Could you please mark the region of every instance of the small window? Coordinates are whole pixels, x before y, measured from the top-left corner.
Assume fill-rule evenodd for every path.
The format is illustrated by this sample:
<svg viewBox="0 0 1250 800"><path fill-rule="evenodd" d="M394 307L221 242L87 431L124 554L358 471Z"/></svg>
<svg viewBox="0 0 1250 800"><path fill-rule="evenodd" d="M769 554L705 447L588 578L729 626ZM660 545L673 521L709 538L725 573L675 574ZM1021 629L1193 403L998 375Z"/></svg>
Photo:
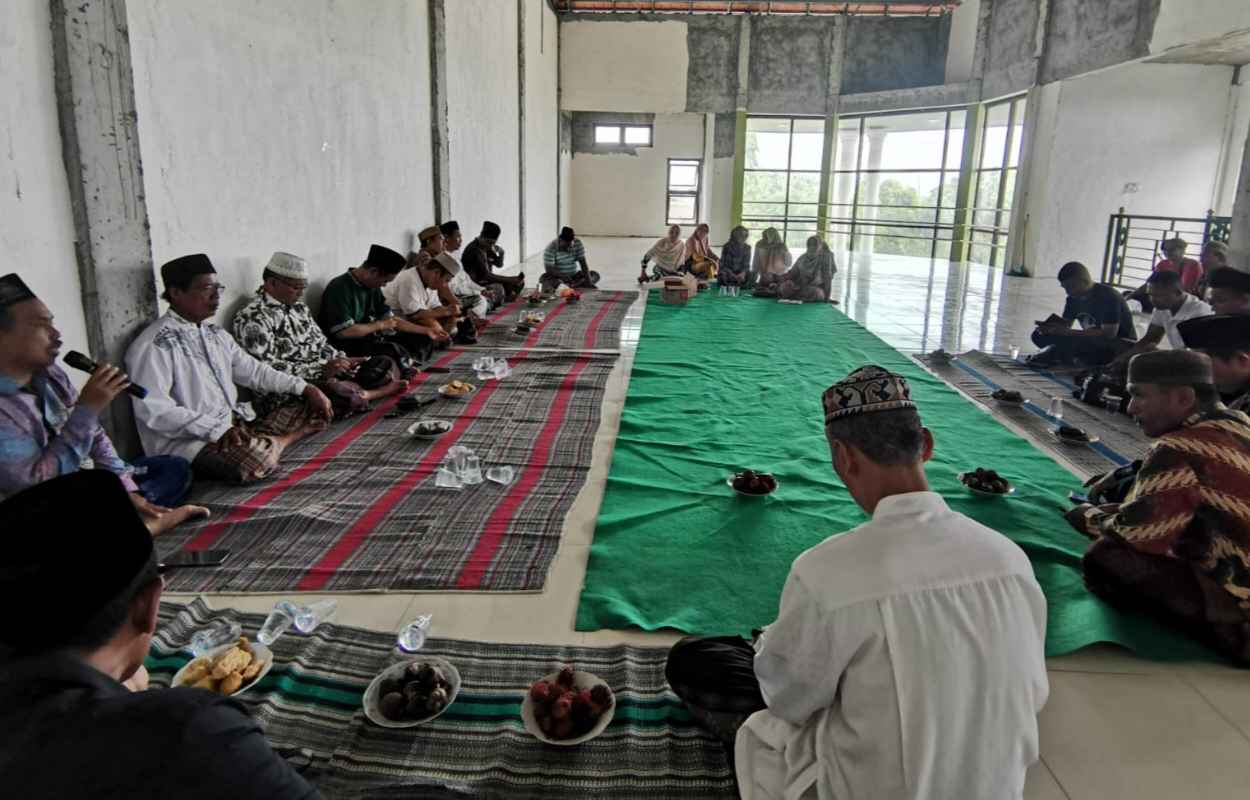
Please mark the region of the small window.
<svg viewBox="0 0 1250 800"><path fill-rule="evenodd" d="M701 166L701 160L679 159L669 159L666 201L667 217L667 224L690 225L697 223L699 215L699 193Z"/></svg>
<svg viewBox="0 0 1250 800"><path fill-rule="evenodd" d="M612 125L595 125L595 144L600 145L619 145L621 142L621 127Z"/></svg>
<svg viewBox="0 0 1250 800"><path fill-rule="evenodd" d="M624 129L624 141L626 145L643 146L652 146L652 130L650 126L626 126Z"/></svg>

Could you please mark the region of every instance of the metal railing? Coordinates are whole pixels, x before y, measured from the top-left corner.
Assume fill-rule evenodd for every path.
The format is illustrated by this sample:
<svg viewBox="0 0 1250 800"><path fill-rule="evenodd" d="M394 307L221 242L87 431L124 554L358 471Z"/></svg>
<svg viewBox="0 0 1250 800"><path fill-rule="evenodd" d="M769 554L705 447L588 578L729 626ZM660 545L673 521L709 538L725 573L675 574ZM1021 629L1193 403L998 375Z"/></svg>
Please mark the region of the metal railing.
<svg viewBox="0 0 1250 800"><path fill-rule="evenodd" d="M1231 217L1215 215L1210 209L1204 218L1190 218L1127 214L1122 206L1117 213L1110 215L1105 246L1101 280L1112 285L1133 288L1141 286L1152 273L1156 263L1163 258L1160 249L1163 241L1180 236L1191 245L1186 257L1197 258L1202 245L1211 240L1227 242L1229 237Z"/></svg>

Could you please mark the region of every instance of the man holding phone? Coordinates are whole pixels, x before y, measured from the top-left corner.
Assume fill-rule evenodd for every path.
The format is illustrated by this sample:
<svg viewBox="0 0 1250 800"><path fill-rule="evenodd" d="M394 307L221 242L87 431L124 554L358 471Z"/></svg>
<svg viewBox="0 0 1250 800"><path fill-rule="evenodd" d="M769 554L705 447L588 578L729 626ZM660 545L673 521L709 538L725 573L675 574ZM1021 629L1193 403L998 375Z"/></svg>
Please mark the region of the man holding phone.
<svg viewBox="0 0 1250 800"><path fill-rule="evenodd" d="M136 463L143 473L136 481L131 468L117 453L99 421L99 416L130 383L124 372L108 364L100 365L79 392L56 362L63 344L51 312L15 273L0 277L0 436L7 445L0 448L0 499L36 484L78 470L85 459L90 459L94 466L117 474L131 494L131 499L153 536L192 518L209 514L206 508L180 504L189 489L191 478L189 463L177 457L143 459Z"/></svg>
<svg viewBox="0 0 1250 800"><path fill-rule="evenodd" d="M207 690L182 687L148 692L143 664L155 632L163 582L157 569L152 542L117 475L101 470L83 470L42 483L0 503L0 530L19 532L57 531L58 535L10 536L0 558L0 605L16 610L0 628L0 727L6 734L0 753L0 783L7 796L27 798L101 797L166 798L183 796L302 800L320 795L269 747L261 728L242 704Z"/></svg>
<svg viewBox="0 0 1250 800"><path fill-rule="evenodd" d="M1062 316L1051 315L1046 320L1038 321L1031 341L1043 350L1029 359L1029 364L1041 367L1078 362L1087 366L1107 365L1119 355L1133 346L1137 336L1131 312L1124 297L1111 286L1093 281L1087 268L1079 262L1069 262L1060 269L1057 277L1067 296Z"/></svg>

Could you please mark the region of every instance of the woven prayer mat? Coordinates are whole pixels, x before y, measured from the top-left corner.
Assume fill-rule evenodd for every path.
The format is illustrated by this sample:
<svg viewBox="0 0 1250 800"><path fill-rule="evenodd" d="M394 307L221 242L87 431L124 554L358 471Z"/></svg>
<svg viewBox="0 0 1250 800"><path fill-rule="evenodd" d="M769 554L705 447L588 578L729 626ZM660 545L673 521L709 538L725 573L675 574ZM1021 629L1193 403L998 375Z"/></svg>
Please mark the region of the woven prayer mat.
<svg viewBox="0 0 1250 800"><path fill-rule="evenodd" d="M992 415L1001 420L1009 420L1037 447L1071 464L1088 476L1102 473L1144 457L1150 442L1130 417L1080 402L1072 397L1073 384L1070 375L1034 369L1004 356L995 356L974 350L961 355L949 362L936 361L927 355L913 356L929 369L969 396L985 404ZM1048 414L1051 397L1064 397L1064 423L1082 428L1100 440L1087 446L1060 443L1051 432L1059 422ZM990 397L991 393L1000 388L1019 391L1027 401L1021 405L1001 404Z"/></svg>
<svg viewBox="0 0 1250 800"><path fill-rule="evenodd" d="M637 291L585 290L577 303L569 304L559 298L534 307L523 301L509 304L508 313L478 334L478 348L533 346L571 350L594 349L615 350L620 348L622 323L629 309L639 296ZM540 329L522 335L514 331L522 313L531 309L550 317Z"/></svg>
<svg viewBox="0 0 1250 800"><path fill-rule="evenodd" d="M276 477L254 486L199 485L190 500L211 508L212 519L177 529L156 540L161 555L181 549L227 548L232 556L219 568L179 570L171 574L170 589L179 592L472 590L479 591L540 591L558 546L563 520L587 476L606 383L617 357L609 354L520 351L506 354L514 373L501 381L477 381L470 366L479 353L460 351L448 353L435 363L451 368L449 375L422 373L413 380L413 395L437 398L436 387L456 377L474 382L479 390L464 399L441 399L420 413L388 420L396 398L380 403L372 413L339 422L290 448ZM511 465L517 476L507 487L489 481L457 491L435 487L435 471L453 444L476 450L483 467ZM405 429L419 419L445 419L454 425L450 432L435 440L411 439Z"/></svg>
<svg viewBox="0 0 1250 800"><path fill-rule="evenodd" d="M369 723L361 709L361 698L370 681L391 661L395 636L325 622L310 636L286 633L273 644L274 667L260 683L238 697L260 721L273 748L329 798L357 797L660 798L734 798L733 780L721 746L697 727L664 679L665 649L629 647L589 648L494 644L430 638L420 654L441 656L456 665L463 681L459 696L440 718L410 729L384 729ZM568 662L599 676L613 689L617 703L614 718L601 736L580 746L565 748L545 745L525 732L520 716L521 701L528 684ZM210 609L199 599L186 606L163 603L147 666L153 686L167 686L175 672L191 658L184 649L192 633L213 618L237 620L249 636L262 624L264 615Z"/></svg>
<svg viewBox="0 0 1250 800"><path fill-rule="evenodd" d="M1115 611L1085 589L1080 561L1090 542L1063 519L1069 493L1082 481L982 409L839 311L824 304L787 305L758 298L699 296L683 307L648 302L577 615L576 629L671 628L694 634L744 634L775 619L779 596L792 562L804 550L867 519L832 471L821 406L822 390L862 365L877 364L907 377L925 424L935 435L935 453L925 468L931 486L951 507L1010 537L1028 554L1049 605L1046 653L1057 656L1099 641L1117 642L1151 659L1210 657L1203 649L1147 618ZM974 495L958 482L958 473L978 467L996 469L1017 486L1017 494L999 499ZM775 473L779 490L767 498L738 497L725 482L734 471L747 468ZM699 351L691 342L715 342L714 348Z"/></svg>

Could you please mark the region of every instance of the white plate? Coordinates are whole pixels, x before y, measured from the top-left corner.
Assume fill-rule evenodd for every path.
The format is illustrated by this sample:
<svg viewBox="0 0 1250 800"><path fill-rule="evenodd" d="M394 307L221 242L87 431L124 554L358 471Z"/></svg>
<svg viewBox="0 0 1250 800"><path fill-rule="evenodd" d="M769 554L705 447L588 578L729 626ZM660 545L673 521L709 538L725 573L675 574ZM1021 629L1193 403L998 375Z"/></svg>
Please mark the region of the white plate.
<svg viewBox="0 0 1250 800"><path fill-rule="evenodd" d="M780 482L773 478L776 483L775 487L772 491L762 494L741 491L733 486L735 476L731 476L726 479L726 483L738 496L757 498L766 497L777 492L780 487Z"/></svg>
<svg viewBox="0 0 1250 800"><path fill-rule="evenodd" d="M1008 490L1003 493L989 492L969 486L965 479L973 473L964 473L960 473L957 477L960 483L969 491L977 495L985 497L1003 497L1011 495L1016 492L1016 486L1007 480Z"/></svg>
<svg viewBox="0 0 1250 800"><path fill-rule="evenodd" d="M255 657L262 659L265 664L253 680L245 684L238 690L229 696L236 696L247 691L258 683L268 674L273 664L273 655L271 650L266 646L249 638L249 643ZM180 686L184 675L191 665L201 658L212 658L235 646L236 642L232 642L212 649L202 656L191 660L174 675L170 685L172 687Z"/></svg>
<svg viewBox="0 0 1250 800"><path fill-rule="evenodd" d="M448 422L440 420L420 420L409 426L407 430L408 435L419 438L436 438L445 434L450 431L453 426ZM426 425L435 424L439 426L441 430L424 432L420 430L420 426Z"/></svg>
<svg viewBox="0 0 1250 800"><path fill-rule="evenodd" d="M1051 428L1050 432L1053 438L1063 444L1074 446L1083 446L1098 443L1101 439L1096 436L1091 436L1084 440L1079 440L1069 439L1059 436L1057 429Z"/></svg>
<svg viewBox="0 0 1250 800"><path fill-rule="evenodd" d="M613 718L617 703L614 692L612 695L612 703L600 717L593 728L582 736L563 740L551 739L540 729L534 714L534 705L527 686L521 710L521 714L525 729L531 734L543 742L558 746L574 746L594 739L604 731ZM597 685L606 683L590 672L574 671L574 687L579 690L592 688ZM542 680L554 683L560 672L554 672L543 677Z"/></svg>
<svg viewBox="0 0 1250 800"><path fill-rule="evenodd" d="M450 384L444 384L438 388L439 394L450 399L463 399L468 397L477 391L477 387L471 384L469 384L472 388L467 392L463 394L453 394L448 391Z"/></svg>
<svg viewBox="0 0 1250 800"><path fill-rule="evenodd" d="M366 717L376 725L389 728L411 728L428 722L442 715L456 700L461 684L461 678L457 669L445 659L435 656L407 659L391 666L384 670L371 682L364 695L362 703ZM450 683L450 691L447 703L442 710L430 716L415 720L394 721L386 718L380 711L380 683L387 678L400 678L409 664L428 663L439 668Z"/></svg>

